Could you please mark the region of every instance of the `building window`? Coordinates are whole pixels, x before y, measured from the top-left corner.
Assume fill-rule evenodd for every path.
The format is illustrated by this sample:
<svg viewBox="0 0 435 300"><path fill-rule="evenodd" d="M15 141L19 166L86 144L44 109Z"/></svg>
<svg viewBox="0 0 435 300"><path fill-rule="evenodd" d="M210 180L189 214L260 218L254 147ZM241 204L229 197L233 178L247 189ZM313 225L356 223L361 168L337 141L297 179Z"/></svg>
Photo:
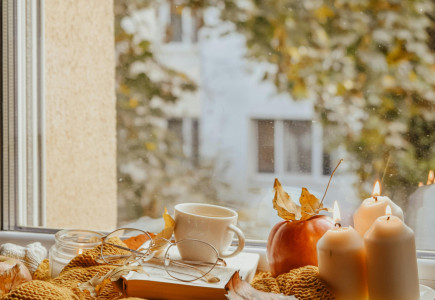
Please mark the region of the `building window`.
<svg viewBox="0 0 435 300"><path fill-rule="evenodd" d="M178 140L180 145L179 149L182 149L185 156L191 158L193 165L197 166L199 162L199 123L198 119L194 118L173 118L168 120L167 127L168 125L168 129L172 134L174 139Z"/></svg>
<svg viewBox="0 0 435 300"><path fill-rule="evenodd" d="M257 136L257 173L276 173L293 174L313 174L313 142L313 130L311 120L256 120Z"/></svg>
<svg viewBox="0 0 435 300"><path fill-rule="evenodd" d="M175 118L173 119L169 119L168 122L168 129L174 136L177 140L179 140L181 146L183 143L183 123L182 119Z"/></svg>
<svg viewBox="0 0 435 300"><path fill-rule="evenodd" d="M284 151L285 171L289 173L311 173L312 165L311 167L312 145L312 140L311 121L306 121L293 120L291 121L284 121L284 132L283 143Z"/></svg>
<svg viewBox="0 0 435 300"><path fill-rule="evenodd" d="M263 173L272 173L275 171L274 146L274 141L275 137L274 132L274 120L258 120L257 123L257 128L258 139L257 143L258 155L258 172Z"/></svg>
<svg viewBox="0 0 435 300"><path fill-rule="evenodd" d="M169 24L167 28L167 41L170 42L182 42L183 27L182 16L183 9L182 6L171 3L170 8L170 19Z"/></svg>
<svg viewBox="0 0 435 300"><path fill-rule="evenodd" d="M192 151L191 155L192 159L194 165L197 166L199 165L199 122L197 119L193 119L195 120L192 120Z"/></svg>
<svg viewBox="0 0 435 300"><path fill-rule="evenodd" d="M175 1L171 1L167 4L162 6L163 9L162 12L165 17L163 19L163 23L166 29L164 41L167 43L196 43L198 40L198 34L199 30L203 23L202 12L201 10L196 9L188 7L175 3Z"/></svg>

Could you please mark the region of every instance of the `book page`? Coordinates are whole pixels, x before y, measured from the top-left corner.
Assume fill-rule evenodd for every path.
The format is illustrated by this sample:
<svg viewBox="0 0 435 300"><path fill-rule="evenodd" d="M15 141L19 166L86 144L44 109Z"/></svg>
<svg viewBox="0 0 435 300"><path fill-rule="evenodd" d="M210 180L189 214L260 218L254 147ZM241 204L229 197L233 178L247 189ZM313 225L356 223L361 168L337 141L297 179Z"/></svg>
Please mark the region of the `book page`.
<svg viewBox="0 0 435 300"><path fill-rule="evenodd" d="M244 279L246 278L250 280L253 276L257 267L260 255L252 253L241 253L235 257L226 259L224 260L228 263L226 267L216 265L210 273L209 275L215 276L219 278L219 282L215 283L209 283L204 280L197 280L190 282L185 282L172 278L166 271L162 263L157 260L155 260L144 263L144 271L148 274L142 274L135 272L131 272L123 278L128 281L133 280L141 280L163 282L168 282L176 284L195 286L201 286L213 288L223 288L236 271L240 271L240 276ZM177 271L183 272L183 267L176 270Z"/></svg>

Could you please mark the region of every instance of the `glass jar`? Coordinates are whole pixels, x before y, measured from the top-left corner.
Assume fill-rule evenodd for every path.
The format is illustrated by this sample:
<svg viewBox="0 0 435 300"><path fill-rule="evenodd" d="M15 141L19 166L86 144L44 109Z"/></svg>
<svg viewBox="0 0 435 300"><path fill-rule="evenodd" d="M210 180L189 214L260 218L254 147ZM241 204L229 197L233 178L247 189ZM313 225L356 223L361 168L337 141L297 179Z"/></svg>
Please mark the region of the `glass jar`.
<svg viewBox="0 0 435 300"><path fill-rule="evenodd" d="M81 254L84 250L91 249L97 246L101 243L101 239L104 235L101 233L94 231L73 229L75 230L61 230L55 234L55 244L51 247L49 252L50 274L52 278L57 277L61 271L76 255Z"/></svg>

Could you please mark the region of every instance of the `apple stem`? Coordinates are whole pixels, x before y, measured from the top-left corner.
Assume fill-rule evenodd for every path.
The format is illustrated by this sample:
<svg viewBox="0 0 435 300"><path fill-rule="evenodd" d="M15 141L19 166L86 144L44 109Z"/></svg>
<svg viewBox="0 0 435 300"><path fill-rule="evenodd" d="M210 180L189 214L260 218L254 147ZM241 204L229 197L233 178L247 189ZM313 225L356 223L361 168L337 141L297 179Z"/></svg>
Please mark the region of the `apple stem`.
<svg viewBox="0 0 435 300"><path fill-rule="evenodd" d="M319 205L319 209L322 206L323 202L330 185L330 183L334 175L334 174L341 163L344 159L343 158L341 159L340 160L331 174L325 191L321 201Z"/></svg>

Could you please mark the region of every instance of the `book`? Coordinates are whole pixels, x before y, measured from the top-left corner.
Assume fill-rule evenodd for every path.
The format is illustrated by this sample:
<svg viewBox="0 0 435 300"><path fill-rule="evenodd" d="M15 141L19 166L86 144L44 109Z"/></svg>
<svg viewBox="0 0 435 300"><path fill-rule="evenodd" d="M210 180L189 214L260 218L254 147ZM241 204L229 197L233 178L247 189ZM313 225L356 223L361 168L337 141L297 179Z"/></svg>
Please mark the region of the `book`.
<svg viewBox="0 0 435 300"><path fill-rule="evenodd" d="M124 297L137 297L149 299L158 299L179 300L190 299L188 300L203 299L212 300L227 299L225 287L228 282L234 274L238 271L243 280L250 282L255 274L259 260L259 254L253 253L243 253L243 252L232 258L225 259L227 266L216 266L212 271L213 275L219 277L220 281L216 283L209 283L202 280L198 280L191 282L185 282L177 280L169 276L163 268L147 264L143 270L148 274L143 274L135 272L131 272L125 276L114 282L115 287L122 292Z"/></svg>

